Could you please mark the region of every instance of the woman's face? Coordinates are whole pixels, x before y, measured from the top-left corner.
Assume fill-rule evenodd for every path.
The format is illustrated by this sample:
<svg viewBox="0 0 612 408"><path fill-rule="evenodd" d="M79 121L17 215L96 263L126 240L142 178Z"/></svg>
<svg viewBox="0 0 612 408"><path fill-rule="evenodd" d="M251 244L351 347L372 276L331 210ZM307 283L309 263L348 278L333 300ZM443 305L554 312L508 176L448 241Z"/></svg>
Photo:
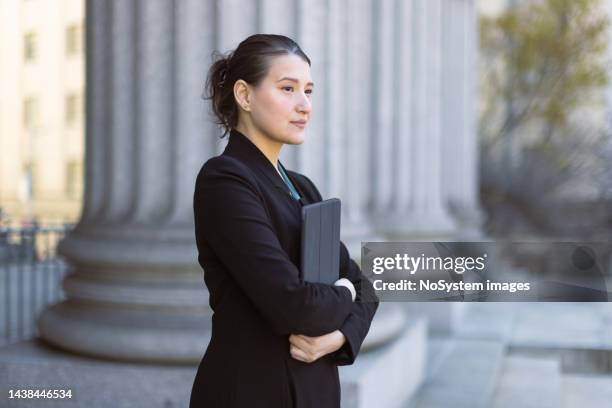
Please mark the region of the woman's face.
<svg viewBox="0 0 612 408"><path fill-rule="evenodd" d="M312 107L311 102L311 95L313 88L309 64L297 55L286 55L273 57L267 75L259 85L252 89L249 106L253 125L261 132L276 141L289 144L301 144L304 140L304 132L310 117Z"/></svg>

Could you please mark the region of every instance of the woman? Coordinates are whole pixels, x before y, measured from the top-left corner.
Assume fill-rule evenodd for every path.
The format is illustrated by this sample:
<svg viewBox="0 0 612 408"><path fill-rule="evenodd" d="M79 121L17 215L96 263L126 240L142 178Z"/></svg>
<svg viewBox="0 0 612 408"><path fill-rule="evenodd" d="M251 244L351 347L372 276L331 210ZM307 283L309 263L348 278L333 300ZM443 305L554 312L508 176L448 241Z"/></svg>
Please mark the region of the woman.
<svg viewBox="0 0 612 408"><path fill-rule="evenodd" d="M205 282L210 294L210 305L213 310L211 339L193 384L190 407L274 407L340 407L340 388L337 365L353 364L379 304L370 285L341 242L340 279L333 285L300 281L299 272L301 205L323 200L320 193L307 177L285 169L278 159L283 144L301 144L304 140L304 131L311 114L312 84L309 59L295 42L285 36L257 34L245 39L230 56L219 59L210 67L206 87L215 115L230 137L223 154L206 161L197 177L194 198L195 231L200 264L205 271ZM370 302L361 301L368 295Z"/></svg>

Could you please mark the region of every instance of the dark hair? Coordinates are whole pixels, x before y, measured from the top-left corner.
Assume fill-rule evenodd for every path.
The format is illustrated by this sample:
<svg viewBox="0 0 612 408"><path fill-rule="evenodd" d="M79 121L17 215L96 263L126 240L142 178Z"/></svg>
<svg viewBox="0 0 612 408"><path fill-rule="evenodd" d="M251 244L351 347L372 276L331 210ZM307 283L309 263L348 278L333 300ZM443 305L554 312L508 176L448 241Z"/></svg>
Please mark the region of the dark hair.
<svg viewBox="0 0 612 408"><path fill-rule="evenodd" d="M283 35L265 34L254 34L242 41L235 50L224 55L215 51L212 56L214 61L209 69L206 81L204 99L211 99L213 113L215 117L215 122L223 128L224 132L221 137L223 137L238 124L238 109L233 92L233 87L236 81L240 79L254 86L258 85L267 74L272 57L292 54L300 57L310 65L310 60L295 41Z"/></svg>

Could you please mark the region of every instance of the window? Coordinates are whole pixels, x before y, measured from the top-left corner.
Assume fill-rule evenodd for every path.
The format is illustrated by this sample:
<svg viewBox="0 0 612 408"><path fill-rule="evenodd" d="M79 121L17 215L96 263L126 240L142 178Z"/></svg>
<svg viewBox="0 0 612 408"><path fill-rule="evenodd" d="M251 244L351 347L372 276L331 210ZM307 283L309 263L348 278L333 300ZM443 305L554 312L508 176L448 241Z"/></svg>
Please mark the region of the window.
<svg viewBox="0 0 612 408"><path fill-rule="evenodd" d="M74 124L81 120L82 110L82 97L76 93L72 93L66 96L65 107L65 120L68 125Z"/></svg>
<svg viewBox="0 0 612 408"><path fill-rule="evenodd" d="M37 100L33 97L25 98L23 109L23 117L24 127L28 129L35 128L38 124L38 104Z"/></svg>
<svg viewBox="0 0 612 408"><path fill-rule="evenodd" d="M73 56L81 54L82 50L83 41L82 36L82 31L81 26L74 24L66 28L66 56Z"/></svg>
<svg viewBox="0 0 612 408"><path fill-rule="evenodd" d="M37 38L35 33L30 32L25 34L24 39L24 58L26 62L34 61L36 57L37 46L36 48L36 42Z"/></svg>
<svg viewBox="0 0 612 408"><path fill-rule="evenodd" d="M83 171L81 162L77 160L69 160L66 165L66 193L68 197L73 198L77 198L81 195L82 187Z"/></svg>

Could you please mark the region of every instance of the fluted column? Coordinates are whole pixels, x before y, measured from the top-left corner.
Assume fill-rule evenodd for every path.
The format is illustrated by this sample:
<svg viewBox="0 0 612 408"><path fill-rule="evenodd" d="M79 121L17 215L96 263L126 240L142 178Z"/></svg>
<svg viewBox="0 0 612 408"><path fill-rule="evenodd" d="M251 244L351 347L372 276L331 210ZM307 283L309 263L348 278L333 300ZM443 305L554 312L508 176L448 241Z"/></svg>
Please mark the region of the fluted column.
<svg viewBox="0 0 612 408"><path fill-rule="evenodd" d="M475 101L477 93L476 80L477 19L473 2L462 0L443 0L443 46L442 63L443 67L442 84L443 103L442 108L442 157L445 164L442 182L444 199L459 227L458 236L466 238L476 238L480 236L481 213L479 208L478 191L478 162L475 108Z"/></svg>
<svg viewBox="0 0 612 408"><path fill-rule="evenodd" d="M442 159L442 61L442 0L415 0L411 2L396 2L390 12L381 7L386 15L378 20L379 47L383 53L386 47L392 47L394 58L384 58L377 64L382 67L376 77L379 97L376 101L380 111L377 120L381 125L374 128L376 148L374 170L377 175L375 182L379 187L372 199L374 203L373 211L379 228L393 239L424 237L446 238L453 233L455 226L447 211L444 201L442 181L443 170L446 164ZM394 78L394 82L388 83L386 78ZM412 23L403 24L406 20Z"/></svg>
<svg viewBox="0 0 612 408"><path fill-rule="evenodd" d="M45 310L39 320L39 330L43 339L57 346L79 353L122 360L172 362L193 362L200 359L208 336L209 308L194 240L192 198L196 173L203 162L214 154L211 133L203 118L202 84L214 38L211 26L202 22L214 21L215 11L208 2L189 0L174 3L163 0L128 2L121 0L89 0L87 4L87 90L86 191L82 218L76 228L60 245L60 252L71 264L71 272L62 284L68 299Z"/></svg>
<svg viewBox="0 0 612 408"><path fill-rule="evenodd" d="M416 19L415 27L419 27L415 36L414 73L413 77L416 112L412 129L414 133L414 162L413 183L415 229L424 233L434 233L447 232L453 227L448 216L442 200L441 179L442 166L441 155L441 73L442 69L441 58L441 0L417 0L418 11L413 14Z"/></svg>
<svg viewBox="0 0 612 408"><path fill-rule="evenodd" d="M329 115L330 103L330 91L329 70L334 69L327 59L328 38L332 29L328 23L328 8L334 3L323 0L296 0L296 20L295 38L312 61L311 74L315 83L315 88L313 94L313 106L312 121L309 123L305 143L295 149L295 168L312 179L319 188L324 196L328 193L328 182L326 151L330 146L330 139L337 136L327 133L331 123L340 119Z"/></svg>
<svg viewBox="0 0 612 408"><path fill-rule="evenodd" d="M412 204L413 197L412 190L414 183L413 177L414 173L412 143L414 139L412 129L415 114L413 110L417 102L412 96L414 84L413 63L413 53L415 48L414 39L414 29L412 24L399 24L397 29L399 41L404 45L396 51L396 65L398 72L397 78L401 78L398 82L395 97L395 104L397 111L397 128L393 135L394 139L394 154L393 158L396 170L393 176L394 193L391 213L398 214L409 212ZM402 21L414 22L414 12L412 2L401 2L395 16Z"/></svg>
<svg viewBox="0 0 612 408"><path fill-rule="evenodd" d="M344 91L341 95L339 103L344 106L344 138L341 149L344 169L346 177L341 182L342 197L345 197L343 228L347 245L354 244L351 250L360 252L360 243L366 236L370 241L380 239L373 234L373 221L369 215L368 206L373 182L370 164L370 145L373 139L371 131L372 127L372 117L370 113L373 107L372 101L370 97L373 87L372 81L374 46L372 42L372 7L377 3L370 0L358 0L351 3L355 6L347 8L344 32L347 38L341 43L337 52L346 62L345 73L341 76L345 81L342 87Z"/></svg>
<svg viewBox="0 0 612 408"><path fill-rule="evenodd" d="M394 88L396 84L394 58L394 54L397 45L394 34L395 23L394 18L394 0L381 0L373 11L373 37L375 53L373 59L377 62L374 66L373 102L372 106L373 128L371 151L372 155L371 170L375 180L373 184L372 201L375 214L388 214L392 197L393 164L392 149L393 136L395 131L394 118L395 111L394 106Z"/></svg>

